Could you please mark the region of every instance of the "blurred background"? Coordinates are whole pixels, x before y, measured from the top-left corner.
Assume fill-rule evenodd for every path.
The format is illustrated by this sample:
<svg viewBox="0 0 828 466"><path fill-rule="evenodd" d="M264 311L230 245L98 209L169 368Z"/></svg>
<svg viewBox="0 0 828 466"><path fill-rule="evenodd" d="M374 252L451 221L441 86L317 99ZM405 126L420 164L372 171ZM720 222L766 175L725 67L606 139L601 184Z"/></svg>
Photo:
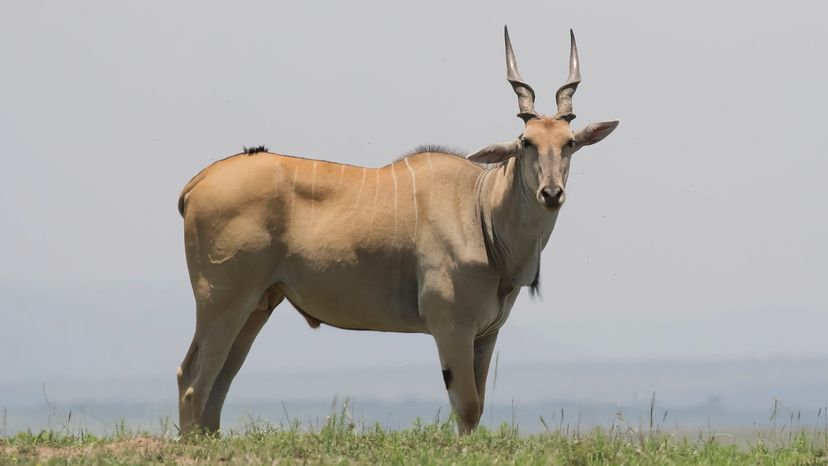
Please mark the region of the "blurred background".
<svg viewBox="0 0 828 466"><path fill-rule="evenodd" d="M199 169L244 147L265 144L273 151L373 167L388 163L421 143L438 143L470 151L515 137L521 130L516 98L505 78L502 27L508 23L522 75L536 89L538 111L554 113L554 92L567 76L568 28L577 32L583 81L574 99L577 129L594 120L621 119L620 128L602 143L579 152L573 162L566 205L543 257L540 300L521 295L498 341L496 373L490 374L485 424L516 423L529 432L565 425L639 424L654 398L659 422L684 427L742 428L769 422L780 409L816 420L828 403L828 260L823 111L828 106L825 7L812 2L569 2L425 2L241 2L220 6L196 2L17 2L0 5L0 139L2 143L0 178L0 435L58 425L110 433L118 422L152 430L177 421L175 373L194 330L194 306L183 256L182 223L175 206L180 189ZM286 302L264 328L230 392L223 419L230 428L258 419L274 423L322 418L348 400L353 419L395 427L446 416L449 409L431 336L311 329Z"/></svg>

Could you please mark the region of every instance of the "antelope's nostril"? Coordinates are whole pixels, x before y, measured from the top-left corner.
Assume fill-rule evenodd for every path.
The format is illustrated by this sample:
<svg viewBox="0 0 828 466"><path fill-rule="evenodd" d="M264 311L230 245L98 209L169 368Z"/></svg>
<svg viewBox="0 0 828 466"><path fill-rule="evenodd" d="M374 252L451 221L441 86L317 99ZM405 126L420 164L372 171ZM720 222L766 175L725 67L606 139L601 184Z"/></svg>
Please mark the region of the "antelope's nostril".
<svg viewBox="0 0 828 466"><path fill-rule="evenodd" d="M558 202L563 192L561 188L555 187L546 187L541 190L541 195L547 204Z"/></svg>

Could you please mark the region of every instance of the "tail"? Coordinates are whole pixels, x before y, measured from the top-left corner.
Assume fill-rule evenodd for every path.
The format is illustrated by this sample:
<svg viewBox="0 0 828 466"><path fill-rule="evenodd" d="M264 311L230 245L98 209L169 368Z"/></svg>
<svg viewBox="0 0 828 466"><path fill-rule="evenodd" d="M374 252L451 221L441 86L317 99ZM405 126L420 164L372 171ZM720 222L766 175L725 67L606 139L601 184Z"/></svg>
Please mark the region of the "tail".
<svg viewBox="0 0 828 466"><path fill-rule="evenodd" d="M206 168L202 170L189 181L182 190L179 197L178 204L178 210L182 217L183 218L186 206L187 197L189 193L200 181L204 179L206 175L207 170Z"/></svg>
<svg viewBox="0 0 828 466"><path fill-rule="evenodd" d="M187 197L189 193L199 182L203 180L215 165L226 160L242 154L235 154L216 161L204 168L189 181L182 190L178 202L178 210L183 218L186 207Z"/></svg>

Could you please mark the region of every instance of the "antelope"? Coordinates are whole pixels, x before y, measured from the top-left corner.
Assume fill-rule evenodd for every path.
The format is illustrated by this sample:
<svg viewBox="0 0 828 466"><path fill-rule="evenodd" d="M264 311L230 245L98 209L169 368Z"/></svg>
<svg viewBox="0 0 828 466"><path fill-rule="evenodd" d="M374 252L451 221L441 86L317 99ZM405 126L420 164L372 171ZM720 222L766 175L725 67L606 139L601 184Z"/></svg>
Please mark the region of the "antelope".
<svg viewBox="0 0 828 466"><path fill-rule="evenodd" d="M507 78L518 98L519 116L525 124L521 135L511 142L494 144L466 156L432 148L420 150L378 169L270 153L264 148L247 150L209 165L186 184L179 198L179 210L183 218L186 258L196 305L196 328L191 344L178 370L180 432L218 432L223 402L255 339L275 308L286 298L314 329L323 324L344 329L431 334L436 344L444 383L461 435L476 428L483 410L487 373L497 337L522 287L538 290L541 252L549 239L566 196L565 191L572 154L603 139L615 129L619 121L595 122L573 133L572 97L581 81L577 48L572 30L568 79L556 92L557 113L547 117L534 110L535 92L521 77L505 27Z"/></svg>

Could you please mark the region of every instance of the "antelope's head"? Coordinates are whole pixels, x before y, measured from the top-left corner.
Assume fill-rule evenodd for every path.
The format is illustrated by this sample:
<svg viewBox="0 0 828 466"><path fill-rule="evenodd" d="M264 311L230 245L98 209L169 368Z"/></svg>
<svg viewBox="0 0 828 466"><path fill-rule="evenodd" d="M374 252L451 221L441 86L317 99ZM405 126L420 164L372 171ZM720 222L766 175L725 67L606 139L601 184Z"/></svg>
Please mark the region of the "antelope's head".
<svg viewBox="0 0 828 466"><path fill-rule="evenodd" d="M536 112L534 108L535 92L520 76L507 29L505 29L505 40L507 71L507 79L517 95L520 112L516 115L523 120L525 125L521 136L512 142L492 145L468 156L470 160L485 163L500 163L511 157L520 157L521 176L526 187L533 191L538 202L548 210L557 210L565 202L565 189L572 155L582 147L601 141L617 127L618 121L595 122L578 131L572 131L571 123L575 116L572 110L572 97L581 81L577 48L574 33L570 29L571 43L568 80L556 91L557 113L549 117Z"/></svg>

